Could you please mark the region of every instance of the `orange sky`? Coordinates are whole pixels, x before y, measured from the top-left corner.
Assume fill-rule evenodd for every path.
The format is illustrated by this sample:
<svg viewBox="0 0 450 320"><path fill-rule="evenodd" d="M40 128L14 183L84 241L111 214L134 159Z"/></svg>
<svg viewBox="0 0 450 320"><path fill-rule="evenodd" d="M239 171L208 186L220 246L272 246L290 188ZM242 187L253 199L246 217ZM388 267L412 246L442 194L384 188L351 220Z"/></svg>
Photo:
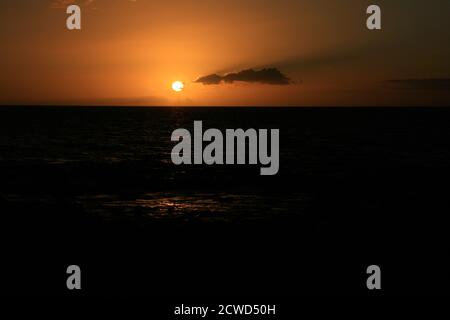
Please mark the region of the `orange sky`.
<svg viewBox="0 0 450 320"><path fill-rule="evenodd" d="M346 1L318 0L313 1L287 0L242 0L238 1L184 0L108 0L78 1L82 9L82 31L68 31L65 26L65 8L53 8L52 1L1 0L0 9L0 39L2 43L0 65L0 104L151 105L270 105L274 106L333 105L450 105L450 86L446 82L450 77L450 23L447 17L450 10L450 1L423 1L416 0L378 1L383 10L383 31L369 32L365 26L365 10L373 1L350 0ZM204 85L193 82L197 77L213 73L224 74L250 68L259 68L276 67L295 82L287 86L237 82L232 84ZM184 92L176 93L170 88L174 80L182 80L186 86ZM424 80L414 82L409 79Z"/></svg>

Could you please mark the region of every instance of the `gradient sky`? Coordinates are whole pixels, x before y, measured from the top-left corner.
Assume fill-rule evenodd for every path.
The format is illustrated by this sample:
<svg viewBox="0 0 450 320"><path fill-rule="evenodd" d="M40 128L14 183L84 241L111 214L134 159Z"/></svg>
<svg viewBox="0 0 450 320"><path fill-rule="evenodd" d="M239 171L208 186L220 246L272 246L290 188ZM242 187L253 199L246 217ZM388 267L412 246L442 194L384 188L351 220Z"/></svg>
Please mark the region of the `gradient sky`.
<svg viewBox="0 0 450 320"><path fill-rule="evenodd" d="M450 105L450 0L399 0L393 1L337 0L241 0L237 1L187 0L88 0L74 1L82 7L82 31L68 31L65 26L66 15L64 6L55 5L56 0L1 0L0 5L0 104L143 105L213 105L330 106L377 105ZM237 82L231 84L205 85L193 82L199 77L213 73L224 74L251 68L260 69L266 67L277 68L295 83L287 85L277 85ZM383 31L370 31L365 28L366 9L369 4L380 4L383 14ZM171 90L171 83L176 80L184 81L187 87L180 94Z"/></svg>

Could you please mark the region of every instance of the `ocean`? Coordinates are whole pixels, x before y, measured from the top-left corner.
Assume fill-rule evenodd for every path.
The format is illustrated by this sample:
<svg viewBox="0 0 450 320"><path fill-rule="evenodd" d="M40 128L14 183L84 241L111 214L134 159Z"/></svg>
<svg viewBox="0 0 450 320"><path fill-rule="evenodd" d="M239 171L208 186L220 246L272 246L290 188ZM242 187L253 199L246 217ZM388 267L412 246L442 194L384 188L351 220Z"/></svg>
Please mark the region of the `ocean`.
<svg viewBox="0 0 450 320"><path fill-rule="evenodd" d="M449 108L210 108L56 107L2 106L0 110L0 212L5 274L9 276L4 288L21 293L44 289L49 293L64 291L64 266L73 260L87 270L88 280L84 294L94 294L205 295L253 294L286 295L302 293L365 292L365 268L375 261L387 269L388 289L392 292L439 291L440 266L444 269L445 216L449 209L450 147ZM276 176L260 176L259 165L174 165L171 160L171 133L178 128L192 129L195 120L202 120L204 129L280 129L280 169ZM38 285L30 287L25 276L30 265L35 265L43 277L36 276Z"/></svg>

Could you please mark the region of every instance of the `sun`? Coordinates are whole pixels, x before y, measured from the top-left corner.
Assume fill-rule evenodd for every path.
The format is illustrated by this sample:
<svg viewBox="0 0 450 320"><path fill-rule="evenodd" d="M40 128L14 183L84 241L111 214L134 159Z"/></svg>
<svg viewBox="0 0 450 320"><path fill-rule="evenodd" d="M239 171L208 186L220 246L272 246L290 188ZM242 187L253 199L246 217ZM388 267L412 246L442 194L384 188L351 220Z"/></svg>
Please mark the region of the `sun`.
<svg viewBox="0 0 450 320"><path fill-rule="evenodd" d="M181 92L184 88L184 83L180 81L176 81L172 83L172 89L177 92Z"/></svg>

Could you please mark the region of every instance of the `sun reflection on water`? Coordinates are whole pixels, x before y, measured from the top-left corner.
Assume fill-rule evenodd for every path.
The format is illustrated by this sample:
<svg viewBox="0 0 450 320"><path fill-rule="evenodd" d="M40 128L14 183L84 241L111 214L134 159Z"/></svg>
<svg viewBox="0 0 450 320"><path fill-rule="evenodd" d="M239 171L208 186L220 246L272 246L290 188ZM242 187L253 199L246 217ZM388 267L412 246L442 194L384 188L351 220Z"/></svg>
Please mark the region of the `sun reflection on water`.
<svg viewBox="0 0 450 320"><path fill-rule="evenodd" d="M83 197L80 202L88 212L112 219L127 217L133 219L171 219L194 220L221 220L226 221L233 220L264 219L273 214L292 214L291 208L294 203L299 209L306 204L308 199L307 195L294 195L287 197L281 204L277 199L269 196L263 197L252 194L210 194L206 193L194 194L147 193L137 198L131 199L122 198L116 195L102 195Z"/></svg>

